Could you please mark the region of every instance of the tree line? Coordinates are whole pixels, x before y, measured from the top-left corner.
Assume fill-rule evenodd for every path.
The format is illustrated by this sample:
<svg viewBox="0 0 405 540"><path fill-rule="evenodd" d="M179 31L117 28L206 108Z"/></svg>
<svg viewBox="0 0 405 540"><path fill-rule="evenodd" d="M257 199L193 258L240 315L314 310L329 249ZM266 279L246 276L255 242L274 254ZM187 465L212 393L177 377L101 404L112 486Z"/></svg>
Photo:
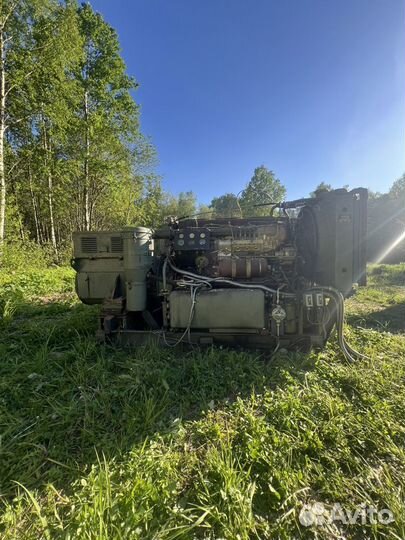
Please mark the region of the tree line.
<svg viewBox="0 0 405 540"><path fill-rule="evenodd" d="M51 245L55 254L69 240L72 230L86 230L116 226L126 223L147 219L157 213L157 203L162 191L159 180L154 173L155 150L149 140L140 131L139 108L130 93L137 88L136 80L127 75L116 32L87 4L80 5L73 0L2 0L0 18L0 253L6 240L32 240L41 245Z"/></svg>
<svg viewBox="0 0 405 540"><path fill-rule="evenodd" d="M247 183L244 189L237 194L229 193L213 198L209 205L202 204L198 204L196 195L191 191L179 193L178 198L168 194L162 204L162 210L165 215L175 215L179 217L192 216L200 216L205 218L222 217L258 216L268 214L269 210L269 204L273 202L280 202L285 199L286 193L286 188L276 176L275 173L263 165L255 168L251 178Z"/></svg>
<svg viewBox="0 0 405 540"><path fill-rule="evenodd" d="M74 0L2 0L0 12L0 265L4 249L10 246L35 244L51 250L53 259L57 262L64 250L69 251L72 231L116 228L128 224L158 225L168 215L186 216L196 214L232 216L240 207L271 199L279 201L285 197L285 189L274 175L263 166L256 169L253 178L244 191L236 195L228 194L215 198L210 206L199 205L194 192L184 192L175 197L162 189L160 178L155 174L156 152L151 142L140 130L139 107L132 96L138 85L135 79L127 75L126 67L121 55L117 34L89 4L80 4ZM264 212L253 207L252 212Z"/></svg>
<svg viewBox="0 0 405 540"><path fill-rule="evenodd" d="M368 260L381 262L396 263L405 261L405 173L395 181L387 193L376 193L369 190L368 211L368 231L367 244ZM213 198L209 206L197 207L196 199L192 192L181 194L180 200L186 203L182 207L182 215L189 215L200 211L204 217L239 217L243 215L266 215L269 211L268 202L278 202L285 199L286 188L274 174L263 165L255 169L254 174L244 190L238 194L230 193ZM322 182L308 195L313 198L320 193L332 190L332 185L326 182ZM348 185L342 185L341 188L348 188Z"/></svg>
<svg viewBox="0 0 405 540"><path fill-rule="evenodd" d="M71 232L76 230L114 229L128 224L159 225L169 214L180 217L198 214L205 217L231 217L243 215L266 215L269 203L285 200L286 188L272 171L262 165L256 168L243 190L214 197L209 205L199 204L196 196L191 190L175 196L162 190L161 180L155 172L156 152L150 140L141 133L139 107L132 95L139 83L128 75L120 50L117 34L89 4L80 4L75 0L2 0L0 7L0 265L3 259L3 251L10 246L41 246L50 253L53 260L58 263L70 250ZM373 256L386 245L391 235L404 229L405 180L402 176L386 195L372 194L370 202L369 229L373 232L370 252ZM329 184L321 183L312 194L319 190L332 189Z"/></svg>

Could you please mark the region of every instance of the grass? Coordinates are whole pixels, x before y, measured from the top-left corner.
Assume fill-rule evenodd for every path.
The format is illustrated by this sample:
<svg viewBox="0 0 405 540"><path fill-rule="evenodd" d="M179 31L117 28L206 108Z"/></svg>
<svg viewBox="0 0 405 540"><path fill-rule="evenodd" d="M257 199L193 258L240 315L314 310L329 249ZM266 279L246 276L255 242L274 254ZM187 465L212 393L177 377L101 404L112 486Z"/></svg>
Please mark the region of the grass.
<svg viewBox="0 0 405 540"><path fill-rule="evenodd" d="M359 289L358 293L348 303L348 320L352 325L364 327L365 326L379 330L385 330L396 333L405 333L405 264L391 265L380 264L382 265L370 265L369 272L369 286L365 288Z"/></svg>
<svg viewBox="0 0 405 540"><path fill-rule="evenodd" d="M205 351L184 352L147 347L127 350L97 344L94 337L98 309L78 304L72 289L73 272L67 269L25 272L12 275L0 274L0 486L1 504L0 535L4 540L29 539L211 539L376 538L405 538L405 341L403 316L383 318L383 312L401 314L405 305L404 278L405 267L380 265L370 269L371 284L348 301L349 317L348 338L371 358L349 366L332 340L324 351L307 355L281 352L271 363L256 353L209 349ZM388 524L335 523L305 527L298 519L304 504L323 503L328 510L336 502L349 512L364 504L392 510L394 521Z"/></svg>

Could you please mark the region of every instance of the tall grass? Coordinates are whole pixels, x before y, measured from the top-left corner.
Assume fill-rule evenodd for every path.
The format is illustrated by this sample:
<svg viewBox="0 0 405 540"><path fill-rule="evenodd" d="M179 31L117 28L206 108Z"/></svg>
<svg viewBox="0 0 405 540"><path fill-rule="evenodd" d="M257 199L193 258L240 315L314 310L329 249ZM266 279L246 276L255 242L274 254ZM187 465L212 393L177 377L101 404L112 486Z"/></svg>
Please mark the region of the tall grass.
<svg viewBox="0 0 405 540"><path fill-rule="evenodd" d="M349 302L351 326L347 329L351 340L371 358L349 366L332 340L323 351L306 355L282 352L270 362L260 354L216 349L184 352L147 347L127 350L97 344L93 337L98 309L79 305L72 292L72 272L63 269L9 276L0 275L3 320L0 329L0 487L2 506L0 536L6 540L49 538L79 539L183 539L350 538L404 538L405 442L405 338L400 329L374 325L373 315L394 307L401 308L405 300L399 276L402 270L372 271L373 284ZM303 505L322 502L328 510L335 502L351 512L363 504L392 510L394 522L347 525L337 522L305 528L298 518Z"/></svg>

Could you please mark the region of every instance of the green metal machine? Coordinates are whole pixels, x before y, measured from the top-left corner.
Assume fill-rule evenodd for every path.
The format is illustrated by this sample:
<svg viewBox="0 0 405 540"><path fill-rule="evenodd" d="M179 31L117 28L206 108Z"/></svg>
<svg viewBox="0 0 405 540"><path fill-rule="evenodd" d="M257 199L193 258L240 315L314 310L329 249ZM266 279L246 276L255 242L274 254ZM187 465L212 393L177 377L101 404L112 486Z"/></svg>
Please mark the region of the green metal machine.
<svg viewBox="0 0 405 540"><path fill-rule="evenodd" d="M137 343L152 339L170 346L182 343L206 345L215 344L274 349L278 347L305 349L315 346L322 346L335 325L343 349L349 356L354 354L343 338L343 298L353 290L353 284L365 284L367 190L359 188L349 191L344 189L321 193L317 197L269 205L269 216L203 219L197 216L180 219L171 218L167 224L154 231L144 227L134 227L112 232L78 232L74 234L74 256L72 264L77 273L76 282L77 294L84 303L101 304L99 337Z"/></svg>

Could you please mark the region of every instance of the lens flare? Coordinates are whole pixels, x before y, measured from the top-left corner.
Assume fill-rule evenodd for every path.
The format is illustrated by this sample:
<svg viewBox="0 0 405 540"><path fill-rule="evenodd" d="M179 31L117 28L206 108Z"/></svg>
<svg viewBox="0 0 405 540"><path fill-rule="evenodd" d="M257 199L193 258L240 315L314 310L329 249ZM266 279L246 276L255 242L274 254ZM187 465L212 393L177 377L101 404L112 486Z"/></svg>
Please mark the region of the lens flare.
<svg viewBox="0 0 405 540"><path fill-rule="evenodd" d="M404 240L405 240L405 229L394 241L384 252L380 254L380 255L375 261L375 263L381 263L390 253L393 250Z"/></svg>

